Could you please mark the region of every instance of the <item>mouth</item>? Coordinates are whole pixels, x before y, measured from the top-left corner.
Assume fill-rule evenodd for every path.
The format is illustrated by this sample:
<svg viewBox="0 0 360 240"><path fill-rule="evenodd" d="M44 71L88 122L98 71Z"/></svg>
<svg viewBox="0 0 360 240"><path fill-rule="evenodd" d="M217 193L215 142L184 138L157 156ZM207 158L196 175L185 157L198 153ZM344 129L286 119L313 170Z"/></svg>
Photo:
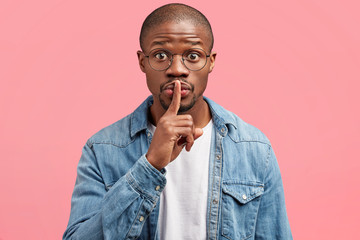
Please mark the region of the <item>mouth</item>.
<svg viewBox="0 0 360 240"><path fill-rule="evenodd" d="M168 97L172 97L174 92L174 86L175 86L174 82L166 84L163 88L163 91ZM189 84L182 82L181 83L181 97L183 98L187 96L191 91L192 88L191 87Z"/></svg>

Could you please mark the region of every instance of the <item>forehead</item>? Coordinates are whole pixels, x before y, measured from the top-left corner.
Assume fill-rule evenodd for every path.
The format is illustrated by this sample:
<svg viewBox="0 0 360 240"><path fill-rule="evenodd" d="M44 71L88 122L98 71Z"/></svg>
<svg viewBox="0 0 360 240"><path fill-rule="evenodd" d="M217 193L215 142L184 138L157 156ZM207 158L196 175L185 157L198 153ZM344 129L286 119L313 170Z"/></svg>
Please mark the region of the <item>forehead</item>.
<svg viewBox="0 0 360 240"><path fill-rule="evenodd" d="M209 49L211 42L210 38L209 33L204 26L194 24L190 21L182 21L178 22L166 22L159 25L151 28L144 38L144 47L147 51L155 47L162 47L181 45L179 44L200 47L205 49Z"/></svg>

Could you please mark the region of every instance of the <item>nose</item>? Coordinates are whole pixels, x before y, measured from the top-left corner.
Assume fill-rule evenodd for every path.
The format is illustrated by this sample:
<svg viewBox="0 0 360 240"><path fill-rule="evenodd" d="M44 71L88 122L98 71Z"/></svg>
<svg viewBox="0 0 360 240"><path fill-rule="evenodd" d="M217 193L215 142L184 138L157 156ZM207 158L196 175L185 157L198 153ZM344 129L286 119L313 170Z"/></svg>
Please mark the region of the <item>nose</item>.
<svg viewBox="0 0 360 240"><path fill-rule="evenodd" d="M182 60L182 56L177 54L174 54L173 56L173 60L171 66L166 70L166 74L170 77L185 77L189 75L189 71L185 66Z"/></svg>

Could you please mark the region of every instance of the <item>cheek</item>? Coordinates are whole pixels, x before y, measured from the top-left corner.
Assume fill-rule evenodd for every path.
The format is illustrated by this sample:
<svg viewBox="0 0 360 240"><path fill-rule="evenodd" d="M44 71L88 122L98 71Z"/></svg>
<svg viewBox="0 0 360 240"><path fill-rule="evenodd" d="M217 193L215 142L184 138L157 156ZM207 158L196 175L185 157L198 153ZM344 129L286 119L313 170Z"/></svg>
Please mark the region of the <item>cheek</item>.
<svg viewBox="0 0 360 240"><path fill-rule="evenodd" d="M202 94L204 91L207 85L208 78L208 74L204 72L205 73L199 73L199 74L197 78L197 86L195 86L196 91L197 93Z"/></svg>
<svg viewBox="0 0 360 240"><path fill-rule="evenodd" d="M150 72L146 73L146 80L148 88L152 94L158 94L160 91L160 76L158 76L158 74L152 72L148 73Z"/></svg>

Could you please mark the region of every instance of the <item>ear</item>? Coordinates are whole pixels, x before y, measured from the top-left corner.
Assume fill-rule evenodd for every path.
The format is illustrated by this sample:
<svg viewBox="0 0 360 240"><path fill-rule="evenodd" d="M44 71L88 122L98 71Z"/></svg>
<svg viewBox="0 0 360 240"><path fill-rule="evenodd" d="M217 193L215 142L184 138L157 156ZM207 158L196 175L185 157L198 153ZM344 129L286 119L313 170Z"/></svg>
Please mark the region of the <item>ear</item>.
<svg viewBox="0 0 360 240"><path fill-rule="evenodd" d="M215 61L217 53L215 52L211 52L209 59L210 59L210 64L209 73L211 73L215 65Z"/></svg>
<svg viewBox="0 0 360 240"><path fill-rule="evenodd" d="M137 52L137 56L138 58L139 64L141 71L145 73L145 55L142 51L138 50Z"/></svg>

